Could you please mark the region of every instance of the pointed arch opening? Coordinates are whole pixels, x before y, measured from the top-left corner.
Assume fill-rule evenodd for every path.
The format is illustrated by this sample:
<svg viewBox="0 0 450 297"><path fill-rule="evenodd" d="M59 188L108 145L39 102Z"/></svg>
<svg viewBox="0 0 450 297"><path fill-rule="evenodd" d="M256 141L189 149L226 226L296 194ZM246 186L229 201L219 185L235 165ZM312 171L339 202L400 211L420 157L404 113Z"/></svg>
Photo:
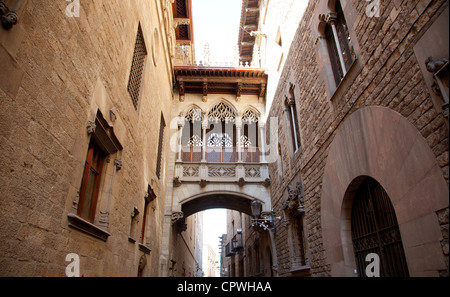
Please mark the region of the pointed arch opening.
<svg viewBox="0 0 450 297"><path fill-rule="evenodd" d="M200 107L194 105L189 107L184 114L184 125L182 133L182 160L188 162L200 162L202 159L203 145L202 134L202 130L203 112Z"/></svg>
<svg viewBox="0 0 450 297"><path fill-rule="evenodd" d="M213 106L209 111L207 116L208 122L208 126L206 131L207 137L207 162L237 162L237 157L236 146L237 140L236 127L235 123L237 117L237 113L233 106L226 101L222 100Z"/></svg>

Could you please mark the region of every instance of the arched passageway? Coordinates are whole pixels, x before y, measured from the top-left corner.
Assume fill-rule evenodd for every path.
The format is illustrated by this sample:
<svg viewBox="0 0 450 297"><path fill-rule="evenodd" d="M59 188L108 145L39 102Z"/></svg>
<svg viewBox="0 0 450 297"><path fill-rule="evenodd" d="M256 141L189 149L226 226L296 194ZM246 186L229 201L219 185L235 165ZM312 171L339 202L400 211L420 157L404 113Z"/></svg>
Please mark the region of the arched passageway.
<svg viewBox="0 0 450 297"><path fill-rule="evenodd" d="M182 204L181 208L185 218L195 213L206 210L216 208L221 208L239 211L248 215L252 215L251 210L251 202L257 198L252 197L244 194L239 193L225 192L212 192L214 193L209 193L197 195L192 197Z"/></svg>

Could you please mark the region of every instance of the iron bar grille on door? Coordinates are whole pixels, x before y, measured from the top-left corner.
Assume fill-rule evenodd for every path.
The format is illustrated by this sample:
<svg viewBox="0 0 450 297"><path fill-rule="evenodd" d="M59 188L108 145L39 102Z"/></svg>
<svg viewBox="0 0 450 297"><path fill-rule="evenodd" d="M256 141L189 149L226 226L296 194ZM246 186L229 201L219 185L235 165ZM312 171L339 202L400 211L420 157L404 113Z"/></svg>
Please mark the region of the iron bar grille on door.
<svg viewBox="0 0 450 297"><path fill-rule="evenodd" d="M147 56L147 52L140 24L139 23L138 29L134 51L128 85L128 91L131 97L135 110L137 110L139 105L139 101L141 89L142 80L145 58Z"/></svg>
<svg viewBox="0 0 450 297"><path fill-rule="evenodd" d="M359 276L365 276L365 270L367 263L364 258L370 253L376 253L380 258L380 275L383 277L405 277L409 275L400 232L393 206L387 193L378 182L371 178L367 178L359 188L353 202L351 218L351 225L353 242L358 272Z"/></svg>

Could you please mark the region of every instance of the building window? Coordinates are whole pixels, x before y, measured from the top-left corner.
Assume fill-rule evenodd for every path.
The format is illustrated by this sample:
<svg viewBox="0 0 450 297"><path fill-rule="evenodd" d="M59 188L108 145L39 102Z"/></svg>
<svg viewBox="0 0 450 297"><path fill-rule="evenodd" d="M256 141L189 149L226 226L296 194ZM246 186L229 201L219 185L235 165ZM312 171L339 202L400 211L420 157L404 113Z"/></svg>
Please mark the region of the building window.
<svg viewBox="0 0 450 297"><path fill-rule="evenodd" d="M78 212L77 214L81 217L91 222L95 221L94 220L98 197L102 171L105 155L93 141L91 141L86 159L82 182L81 185Z"/></svg>
<svg viewBox="0 0 450 297"><path fill-rule="evenodd" d="M182 151L182 160L186 162L199 162L202 160L203 150L202 127L202 119L203 121L202 111L196 107L192 107L186 114L184 120L184 127L182 133L182 144L184 144Z"/></svg>
<svg viewBox="0 0 450 297"><path fill-rule="evenodd" d="M161 170L163 154L164 136L165 127L166 127L165 121L162 112L161 114L160 125L159 139L158 150L157 159L156 172L156 176L159 178L157 179L161 179Z"/></svg>
<svg viewBox="0 0 450 297"><path fill-rule="evenodd" d="M287 112L289 116L288 122L290 127L290 134L294 151L295 152L297 152L301 146L299 127L298 121L297 110L295 101L294 90L295 86L291 85L289 93L290 93L289 97L286 97L285 103L287 108Z"/></svg>
<svg viewBox="0 0 450 297"><path fill-rule="evenodd" d="M95 120L88 123L87 127L87 131L90 136L90 140L81 181L78 200L74 201L73 208L73 213L68 213L69 226L73 227L90 235L106 241L110 234L106 231L108 224L108 203L101 203L102 197L108 201L111 192L104 193L100 187L112 188L113 179L111 178L105 181L102 173L107 171L112 172L112 176L122 168L122 162L120 156L123 149L115 134L113 129L105 119L100 111L98 111ZM97 212L101 214L100 218L96 219ZM98 205L102 205L101 209L97 211ZM108 168L108 166L114 166L114 168ZM108 162L112 159L115 162Z"/></svg>
<svg viewBox="0 0 450 297"><path fill-rule="evenodd" d="M130 73L129 77L128 86L128 91L131 97L134 108L138 110L141 92L142 79L143 75L144 65L145 59L147 55L147 51L142 31L140 24L139 23L138 29L134 51Z"/></svg>
<svg viewBox="0 0 450 297"><path fill-rule="evenodd" d="M334 10L329 13L326 19L325 36L327 42L329 55L334 77L335 78L336 86L338 86L349 70L355 60L355 55L347 24L345 18L340 2L341 1L336 1Z"/></svg>
<svg viewBox="0 0 450 297"><path fill-rule="evenodd" d="M306 255L305 242L304 230L303 223L303 216L299 215L297 215L297 216L293 218L293 227L295 231L294 238L295 243L294 244L294 257L293 262L294 266L303 266L307 265Z"/></svg>

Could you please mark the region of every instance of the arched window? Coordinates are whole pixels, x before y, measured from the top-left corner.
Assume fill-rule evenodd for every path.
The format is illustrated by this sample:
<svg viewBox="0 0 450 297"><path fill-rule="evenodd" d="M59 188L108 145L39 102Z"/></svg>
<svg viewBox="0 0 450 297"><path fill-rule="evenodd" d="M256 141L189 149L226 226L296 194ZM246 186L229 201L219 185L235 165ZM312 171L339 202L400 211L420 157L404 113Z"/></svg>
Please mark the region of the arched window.
<svg viewBox="0 0 450 297"><path fill-rule="evenodd" d="M185 122L182 135L183 153L183 161L197 162L201 161L202 157L202 148L203 144L202 137L202 128L201 124L203 118L201 109L193 105L186 113L184 118Z"/></svg>
<svg viewBox="0 0 450 297"><path fill-rule="evenodd" d="M351 217L351 230L356 261L358 274L362 277L366 276L365 270L367 265L369 264L366 260L367 255L373 253L378 255L380 259L380 276L389 277L402 277L409 276L408 269L402 243L401 236L393 206L388 195L381 185L375 180L371 178L367 178L360 186L353 201Z"/></svg>
<svg viewBox="0 0 450 297"><path fill-rule="evenodd" d="M258 128L259 116L257 112L249 107L242 115L243 134L241 134L238 145L240 146L242 155L242 161L247 162L260 162L259 137Z"/></svg>
<svg viewBox="0 0 450 297"><path fill-rule="evenodd" d="M236 111L229 105L225 102L219 102L209 111L208 116L207 143L207 162L233 162L237 160L236 147L236 129L235 122L237 115Z"/></svg>
<svg viewBox="0 0 450 297"><path fill-rule="evenodd" d="M331 10L324 20L326 21L325 32L324 32L327 43L328 52L336 85L338 86L349 70L355 59L355 55L347 24L340 1L336 1L335 4L331 4L329 8Z"/></svg>
<svg viewBox="0 0 450 297"><path fill-rule="evenodd" d="M295 86L291 84L290 87L289 93L289 97L286 96L285 101L286 106L288 115L288 122L289 126L291 143L292 143L294 152L297 152L301 146L300 133L299 125L298 121L297 110L296 102L294 92Z"/></svg>

